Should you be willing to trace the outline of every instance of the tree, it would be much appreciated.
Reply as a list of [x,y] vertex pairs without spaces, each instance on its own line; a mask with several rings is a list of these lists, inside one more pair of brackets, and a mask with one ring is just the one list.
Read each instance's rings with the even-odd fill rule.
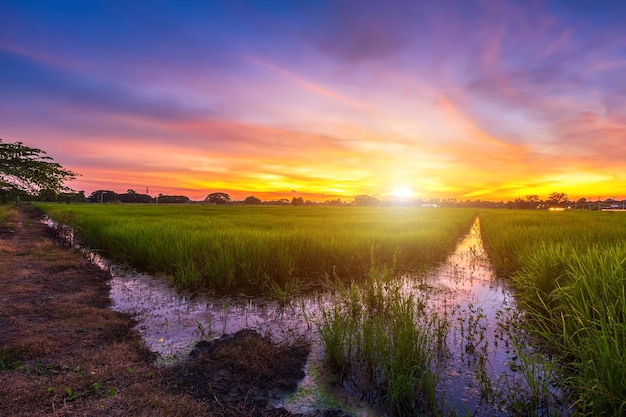
[[217,204],[228,204],[231,200],[230,196],[228,194],[220,192],[210,194],[205,198],[204,202],[208,203]]
[[567,201],[568,201],[568,198],[567,194],[560,192],[553,192],[548,196],[548,200],[550,203],[558,205]]
[[85,192],[81,190],[82,191],[74,192],[67,192],[59,193],[57,196],[57,201],[61,202],[65,202],[69,204],[70,202],[79,203],[85,202]]
[[42,201],[50,202],[54,202],[57,201],[57,194],[55,191],[48,189],[40,189],[38,193],[38,199]]
[[249,205],[257,205],[261,204],[261,200],[258,198],[254,196],[248,196],[250,197],[246,197],[244,201],[244,204]]
[[291,205],[296,206],[302,206],[304,203],[304,201],[302,197],[293,197],[291,201]]
[[377,206],[381,203],[380,202],[377,198],[367,195],[359,195],[354,198],[354,205],[357,206]]
[[341,206],[346,204],[340,200],[342,199],[337,198],[339,199],[333,200],[328,200],[324,203],[330,206]]
[[72,190],[64,185],[65,182],[76,178],[79,174],[64,168],[47,155],[45,151],[23,145],[22,142],[4,143],[0,138],[0,186],[8,186],[32,195],[38,193],[42,190],[49,190],[55,193]]

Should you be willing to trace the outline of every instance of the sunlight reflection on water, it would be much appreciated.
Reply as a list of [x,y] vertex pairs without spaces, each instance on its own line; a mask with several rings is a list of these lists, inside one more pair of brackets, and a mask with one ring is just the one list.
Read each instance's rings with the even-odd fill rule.
[[[447,341],[450,356],[443,371],[443,376],[439,390],[444,396],[448,405],[458,414],[480,415],[484,412],[489,415],[497,415],[491,406],[482,405],[479,373],[484,371],[493,385],[507,373],[513,373],[510,368],[512,353],[510,347],[511,341],[507,332],[503,331],[501,320],[502,312],[514,310],[515,306],[512,295],[501,280],[497,278],[485,253],[480,232],[480,223],[477,217],[470,231],[459,244],[443,265],[427,274],[425,281],[440,291],[433,291],[435,304],[432,308],[443,305],[452,316],[452,322]],[[485,406],[489,410],[480,410]]]

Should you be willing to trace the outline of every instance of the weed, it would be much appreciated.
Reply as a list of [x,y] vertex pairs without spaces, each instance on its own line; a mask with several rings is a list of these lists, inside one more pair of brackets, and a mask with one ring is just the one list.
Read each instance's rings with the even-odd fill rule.
[[196,319],[197,328],[199,333],[202,340],[209,340],[212,333],[212,322],[211,317],[207,317],[207,321],[205,326],[201,321],[197,320]]
[[77,391],[75,391],[69,387],[65,387],[64,390],[65,393],[68,401],[72,401],[81,396],[85,394]]

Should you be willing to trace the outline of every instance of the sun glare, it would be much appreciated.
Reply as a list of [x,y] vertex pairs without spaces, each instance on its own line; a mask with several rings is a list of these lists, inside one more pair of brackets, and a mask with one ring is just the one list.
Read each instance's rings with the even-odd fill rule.
[[397,198],[403,199],[407,199],[411,197],[414,193],[407,187],[399,187],[401,188],[397,188],[394,190],[392,195]]

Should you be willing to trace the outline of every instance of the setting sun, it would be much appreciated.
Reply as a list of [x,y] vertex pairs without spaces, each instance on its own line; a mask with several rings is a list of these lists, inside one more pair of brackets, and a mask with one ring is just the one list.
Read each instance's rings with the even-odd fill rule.
[[407,187],[399,187],[401,188],[396,188],[393,192],[392,196],[401,199],[407,199],[412,197],[413,193],[411,189]]

